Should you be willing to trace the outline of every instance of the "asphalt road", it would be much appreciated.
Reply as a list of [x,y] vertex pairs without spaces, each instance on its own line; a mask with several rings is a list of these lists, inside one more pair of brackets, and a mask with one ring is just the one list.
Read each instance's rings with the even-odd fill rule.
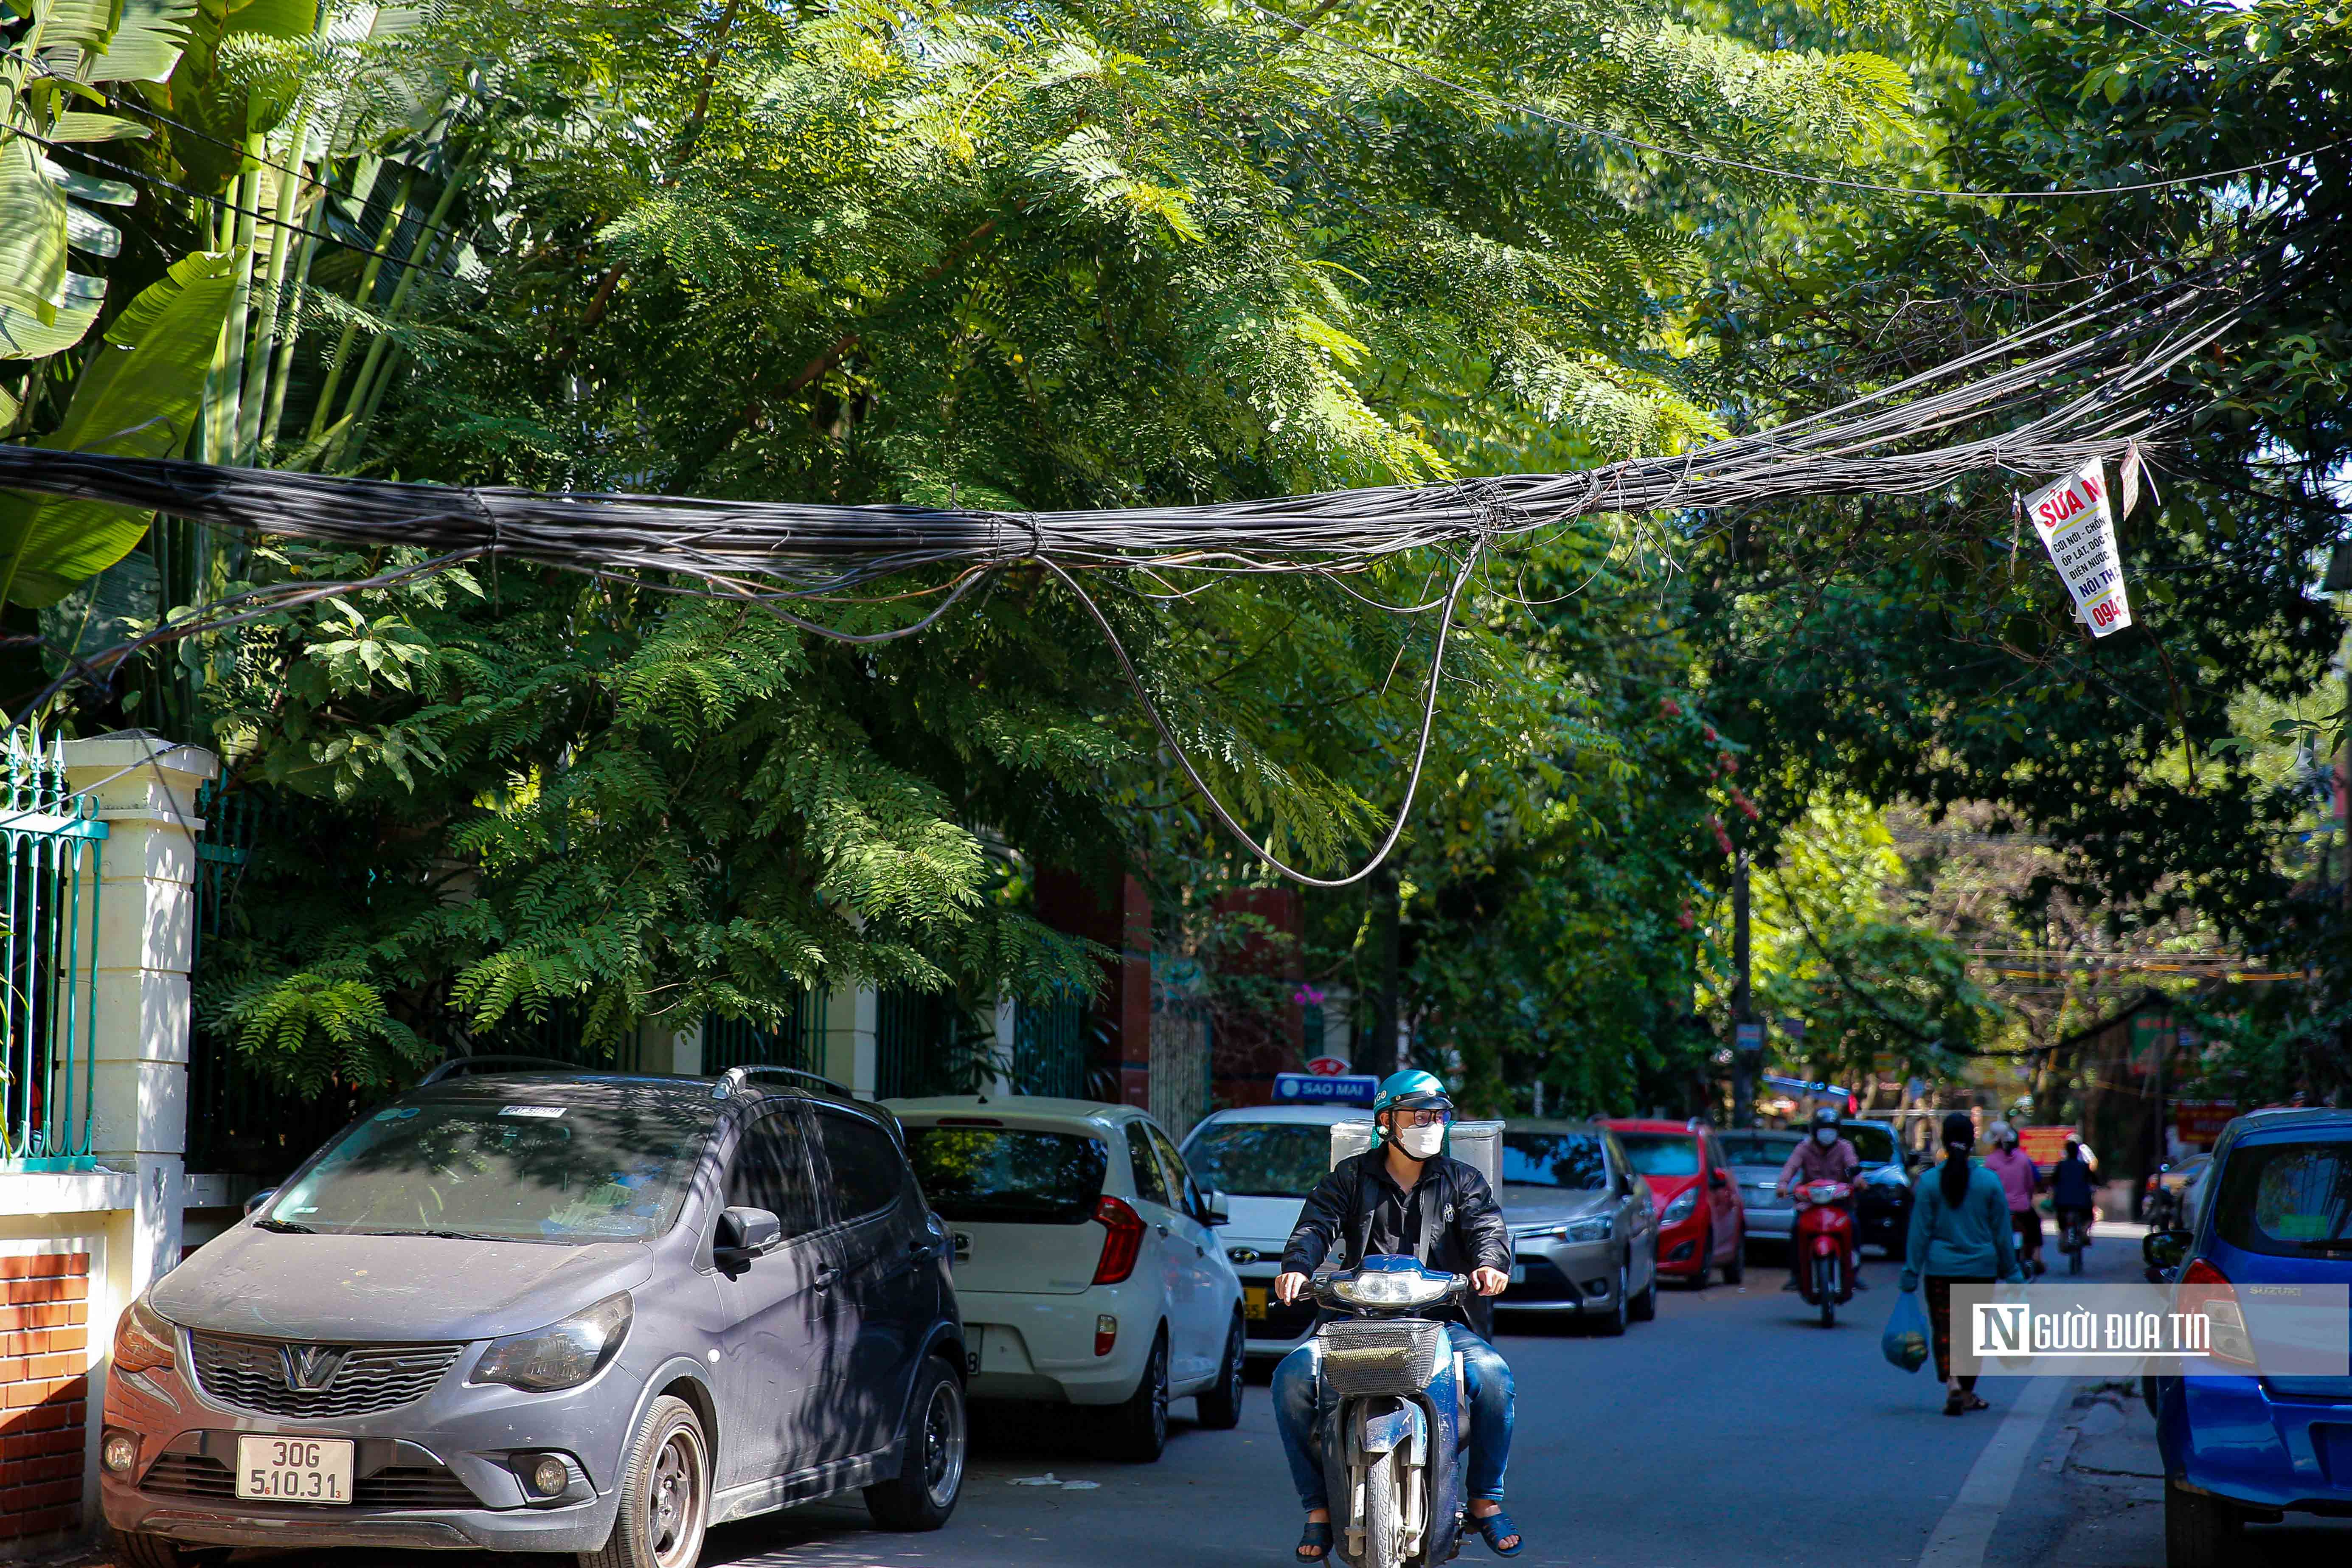
[[[1499,1346],[1514,1368],[1519,1396],[1508,1505],[1530,1542],[1517,1563],[1637,1568],[2162,1568],[2160,1507],[2143,1470],[2154,1463],[2152,1444],[2123,1447],[2137,1398],[2128,1389],[2044,1380],[1986,1379],[1991,1410],[1948,1419],[1931,1371],[1906,1376],[1882,1361],[1877,1339],[1895,1300],[1894,1265],[1873,1258],[1864,1272],[1873,1284],[1834,1330],[1821,1330],[1768,1263],[1751,1264],[1745,1288],[1666,1291],[1656,1320],[1614,1341],[1506,1318]],[[1194,1430],[1186,1403],[1162,1461],[1136,1467],[1096,1458],[1090,1424],[1064,1410],[984,1423],[958,1512],[944,1531],[907,1537],[872,1530],[861,1506],[821,1505],[712,1531],[703,1558],[708,1568],[994,1568],[1010,1563],[1185,1568],[1288,1564],[1298,1519],[1261,1383],[1235,1432]],[[345,1552],[239,1553],[257,1568],[543,1568],[553,1560]],[[2343,1564],[2352,1529],[2311,1524],[2259,1531],[2246,1568]],[[2113,1232],[2094,1246],[2088,1279],[2137,1279],[2137,1240]],[[1460,1558],[1466,1566],[1490,1555],[1474,1537]]]

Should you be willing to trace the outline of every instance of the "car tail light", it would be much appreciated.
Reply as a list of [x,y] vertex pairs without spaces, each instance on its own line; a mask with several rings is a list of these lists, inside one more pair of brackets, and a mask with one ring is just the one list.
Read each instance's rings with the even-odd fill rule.
[[1097,1318],[1094,1344],[1094,1353],[1097,1358],[1108,1355],[1115,1346],[1118,1331],[1118,1320],[1113,1314],[1100,1314]]
[[2179,1276],[2174,1310],[2181,1314],[2202,1313],[2210,1326],[2210,1350],[2212,1360],[2253,1366],[2254,1357],[2250,1335],[2232,1286],[2224,1274],[2206,1258],[2192,1258]]
[[1099,1198],[1093,1218],[1107,1228],[1107,1236],[1092,1283],[1099,1286],[1125,1282],[1134,1271],[1146,1229],[1145,1223],[1130,1205],[1117,1197],[1106,1196]]

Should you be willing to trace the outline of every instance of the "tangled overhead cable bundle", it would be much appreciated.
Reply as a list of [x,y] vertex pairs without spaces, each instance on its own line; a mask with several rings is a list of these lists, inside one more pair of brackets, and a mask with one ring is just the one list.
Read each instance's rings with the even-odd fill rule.
[[[1517,538],[1585,516],[1747,507],[1794,496],[1927,494],[1978,471],[2045,475],[2124,456],[2162,434],[2169,417],[2156,394],[2176,366],[2227,332],[2241,308],[2236,291],[2206,276],[2138,291],[2115,285],[2031,328],[1837,407],[1672,457],[1636,459],[1571,474],[1511,476],[1186,506],[1025,512],[877,505],[832,505],[435,486],[0,445],[0,487],[155,510],[243,533],[431,553],[362,582],[292,581],[249,591],[78,665],[80,678],[99,678],[139,648],[359,588],[386,585],[471,561],[505,559],[596,575],[626,575],[665,591],[740,599],[829,638],[872,643],[916,634],[935,622],[996,568],[1033,563],[1067,585],[1108,638],[1158,733],[1223,824],[1271,866],[1307,886],[1342,887],[1370,875],[1405,826],[1431,737],[1444,654],[1462,593],[1483,555]],[[1109,567],[1217,575],[1354,573],[1406,552],[1436,548],[1454,559],[1438,624],[1411,780],[1389,836],[1362,868],[1344,879],[1319,879],[1284,863],[1227,812],[1162,717],[1110,623],[1077,574]],[[854,635],[790,611],[907,570],[956,568],[952,590],[913,625]]]

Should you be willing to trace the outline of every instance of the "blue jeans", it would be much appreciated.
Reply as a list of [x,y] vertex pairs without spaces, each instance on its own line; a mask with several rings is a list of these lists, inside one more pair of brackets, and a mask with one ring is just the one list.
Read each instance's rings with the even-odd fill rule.
[[[1514,1382],[1507,1363],[1490,1345],[1464,1327],[1449,1324],[1454,1347],[1462,1352],[1471,1428],[1466,1481],[1468,1498],[1501,1501],[1511,1439],[1514,1411]],[[1311,1341],[1286,1355],[1273,1377],[1272,1389],[1276,1424],[1303,1509],[1309,1511],[1328,1508],[1324,1469],[1316,1447],[1318,1344]]]

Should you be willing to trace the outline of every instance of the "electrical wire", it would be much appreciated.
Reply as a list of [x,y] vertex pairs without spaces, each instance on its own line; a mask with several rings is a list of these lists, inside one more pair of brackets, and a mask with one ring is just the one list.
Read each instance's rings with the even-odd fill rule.
[[2313,158],[2352,143],[2352,137],[2342,138],[2303,152],[2294,153],[2231,169],[2114,186],[2072,188],[2053,191],[1949,191],[1896,185],[1804,173],[1739,159],[1667,147],[1566,117],[1432,72],[1384,52],[1331,36],[1251,0],[1241,0],[1250,9],[1328,47],[1356,54],[1457,93],[1588,136],[1675,160],[1767,175],[1782,180],[1876,194],[1933,199],[2042,200],[2126,195],[2227,179]]

